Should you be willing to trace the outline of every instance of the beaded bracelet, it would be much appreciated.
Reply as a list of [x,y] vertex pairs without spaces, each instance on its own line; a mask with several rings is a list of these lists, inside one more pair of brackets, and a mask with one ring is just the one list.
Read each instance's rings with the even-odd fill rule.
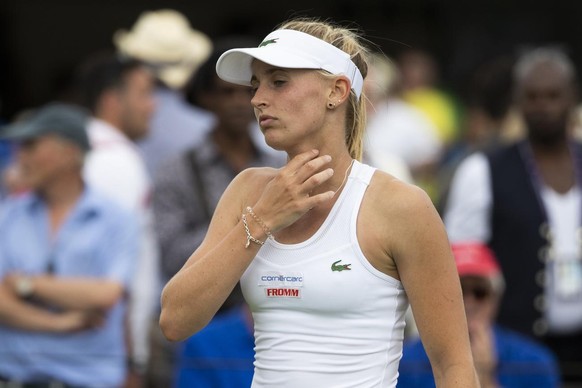
[[246,234],[247,242],[246,240],[245,248],[249,248],[251,241],[261,246],[265,243],[261,241],[252,236],[249,229],[247,221],[246,214],[242,213],[242,220],[243,224]]
[[256,222],[261,226],[268,238],[274,240],[274,238],[269,227],[265,224],[263,220],[254,213],[253,209],[249,206],[247,206],[246,209],[247,213],[251,215]]

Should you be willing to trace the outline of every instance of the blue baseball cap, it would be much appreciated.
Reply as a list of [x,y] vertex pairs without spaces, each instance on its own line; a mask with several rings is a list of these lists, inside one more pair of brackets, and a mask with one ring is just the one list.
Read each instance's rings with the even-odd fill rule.
[[89,113],[84,109],[75,105],[60,103],[50,103],[40,108],[24,119],[0,129],[0,139],[10,140],[19,142],[45,135],[54,134],[74,143],[83,150],[86,151],[90,149],[90,145],[86,129]]

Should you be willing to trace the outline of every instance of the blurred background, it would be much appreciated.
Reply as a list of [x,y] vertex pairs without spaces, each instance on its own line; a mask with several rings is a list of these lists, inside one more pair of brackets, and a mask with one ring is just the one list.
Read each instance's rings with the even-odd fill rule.
[[278,23],[293,15],[301,15],[327,17],[359,27],[365,32],[367,38],[389,55],[394,55],[408,46],[426,48],[434,56],[440,69],[441,83],[459,95],[467,92],[465,87],[472,73],[488,59],[505,54],[513,54],[520,46],[541,43],[555,43],[566,46],[578,67],[580,63],[582,25],[578,19],[582,12],[582,2],[572,0],[530,1],[478,0],[473,1],[401,0],[322,0],[318,1],[296,0],[289,2],[224,0],[220,2],[132,0],[49,0],[3,0],[0,4],[0,117],[8,121],[20,109],[41,104],[53,98],[67,81],[73,67],[83,58],[95,50],[113,47],[112,33],[118,29],[129,29],[142,11],[163,8],[172,8],[183,12],[195,27],[213,38],[234,33],[244,33],[262,37]]
[[[145,12],[166,9],[178,10],[190,23],[179,37],[190,43],[190,28],[204,33],[215,45],[213,53],[202,51],[181,85],[171,85],[165,78],[151,75],[191,59],[160,59],[167,46],[152,44],[153,58],[138,58],[148,63],[147,71],[135,63],[132,68],[118,55],[109,58],[117,72],[112,83],[101,73],[98,60],[77,87],[96,94],[88,131],[93,151],[85,166],[85,177],[94,186],[108,193],[133,195],[129,209],[140,224],[141,248],[148,253],[133,256],[140,268],[130,292],[135,310],[128,312],[136,326],[127,332],[132,335],[125,388],[192,387],[191,381],[201,382],[200,370],[216,368],[217,374],[248,380],[252,377],[253,342],[248,313],[237,290],[206,331],[177,346],[162,338],[158,323],[160,286],[174,275],[203,238],[213,209],[230,180],[247,166],[280,166],[286,159],[265,145],[252,113],[248,88],[234,88],[215,77],[214,63],[228,44],[240,47],[235,37],[242,38],[245,47],[254,46],[279,23],[294,17],[319,17],[360,31],[372,51],[387,54],[371,56],[365,87],[368,114],[363,161],[426,190],[440,213],[444,213],[454,172],[468,154],[508,144],[526,134],[519,105],[513,98],[512,70],[519,55],[536,46],[554,46],[549,62],[562,63],[555,51],[565,52],[578,72],[582,69],[582,1],[432,0],[369,0],[217,1],[213,2],[166,0],[1,0],[0,5],[0,125],[20,120],[27,111],[53,101],[71,101],[80,64],[94,53],[117,50],[113,38],[116,31],[130,31]],[[22,183],[14,156],[17,150],[0,140],[0,206],[7,196],[31,189]],[[578,317],[575,333],[560,339],[562,370],[574,375],[576,388],[581,380],[582,315]],[[538,284],[525,304],[543,313],[539,276],[524,278],[520,272],[517,279],[507,278],[507,285]],[[578,96],[563,110],[573,114],[573,133],[582,140],[582,107]],[[568,232],[582,258],[582,226],[575,224]],[[553,80],[562,92],[577,81],[560,82],[562,73],[552,77],[532,76],[530,80]],[[548,237],[543,246],[526,243],[515,249],[531,248],[535,255],[548,251],[553,241]],[[533,327],[535,337],[547,340],[547,329],[525,319],[528,332]],[[561,216],[579,211],[582,195],[577,184],[572,191],[579,196]],[[175,16],[168,19],[153,18],[155,28],[168,26],[167,20],[181,25]],[[409,315],[407,338],[417,337],[413,317]],[[576,278],[578,295],[582,295],[582,275]],[[542,225],[532,233],[546,240]],[[6,221],[0,239],[13,228]],[[172,38],[163,27],[160,41]],[[154,40],[147,35],[139,42],[147,45]],[[182,39],[177,46],[192,54]],[[581,297],[572,311],[581,311]],[[577,259],[578,273],[582,274],[582,260]],[[582,156],[575,163],[582,172]],[[230,323],[239,328],[233,337]],[[0,286],[5,275],[0,264]],[[143,97],[128,104],[134,94]],[[137,122],[125,122],[126,117],[137,118]],[[216,365],[206,362],[211,359],[220,359]],[[199,36],[194,45],[204,46]],[[114,142],[120,149],[107,148]],[[28,240],[29,230],[21,229]],[[111,90],[120,93],[112,99]],[[123,162],[115,158],[123,153]]]

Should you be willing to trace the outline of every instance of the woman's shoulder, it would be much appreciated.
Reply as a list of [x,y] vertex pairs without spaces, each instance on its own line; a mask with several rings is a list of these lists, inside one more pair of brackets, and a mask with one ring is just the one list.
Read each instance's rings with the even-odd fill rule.
[[403,231],[416,226],[422,220],[436,219],[438,214],[430,198],[426,192],[416,185],[404,182],[382,171],[376,171],[371,181],[366,196],[364,206],[368,217],[372,217],[374,222],[379,225],[383,225],[387,228],[391,229],[392,232]]
[[260,192],[264,187],[277,173],[278,169],[271,167],[250,167],[243,170],[239,173],[236,176],[229,185],[229,190],[234,190],[239,195],[253,195],[253,193]]
[[369,195],[375,204],[381,209],[392,212],[403,212],[405,213],[429,206],[433,206],[430,198],[426,192],[421,188],[413,184],[401,180],[388,173],[382,171],[376,170],[369,186]]
[[233,182],[238,181],[237,183],[247,183],[251,182],[258,183],[262,181],[267,181],[273,178],[277,174],[278,169],[272,167],[265,166],[261,167],[250,167],[245,169],[238,174]]

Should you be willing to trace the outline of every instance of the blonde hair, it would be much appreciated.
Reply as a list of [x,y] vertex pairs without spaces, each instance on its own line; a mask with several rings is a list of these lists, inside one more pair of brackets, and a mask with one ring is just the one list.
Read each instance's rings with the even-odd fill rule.
[[[330,23],[314,19],[301,18],[295,19],[282,23],[277,29],[289,29],[307,33],[335,46],[350,55],[351,59],[358,68],[361,73],[364,79],[368,72],[368,67],[367,60],[369,51],[360,41],[359,35],[355,32],[347,28],[336,26]],[[359,99],[351,89],[346,117],[345,140],[351,157],[358,160],[362,160],[364,131],[366,125],[366,116],[365,97],[363,92]]]

